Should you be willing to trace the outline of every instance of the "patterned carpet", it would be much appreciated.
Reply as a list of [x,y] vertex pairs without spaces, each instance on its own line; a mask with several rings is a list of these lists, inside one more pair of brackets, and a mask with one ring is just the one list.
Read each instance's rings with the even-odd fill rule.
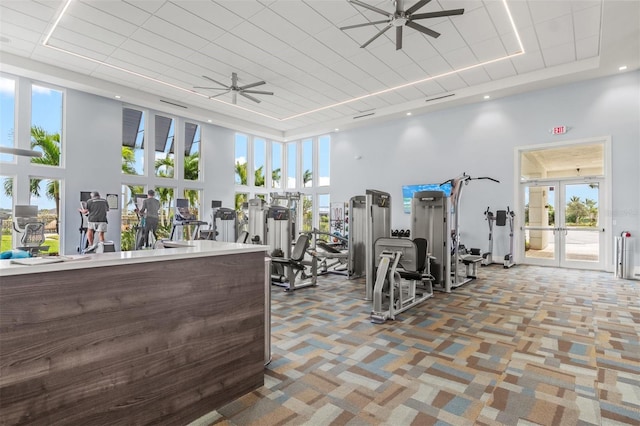
[[263,387],[194,422],[192,426],[219,425],[596,425],[640,425],[640,282],[617,279],[606,273],[525,266],[504,269],[497,265],[479,269],[479,278],[447,294],[441,293],[382,325],[369,322],[370,303],[365,301],[363,280],[349,281],[340,276],[320,277],[318,286],[287,293],[274,286],[272,290],[272,361],[268,366]]

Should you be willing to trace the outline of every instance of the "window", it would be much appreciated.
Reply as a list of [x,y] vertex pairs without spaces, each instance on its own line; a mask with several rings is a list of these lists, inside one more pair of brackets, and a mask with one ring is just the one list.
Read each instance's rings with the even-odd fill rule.
[[318,204],[319,224],[318,229],[323,232],[330,232],[330,219],[329,215],[330,211],[330,194],[318,194]]
[[134,250],[135,246],[136,232],[139,226],[141,226],[139,217],[135,211],[136,207],[136,195],[142,195],[146,194],[145,186],[135,185],[123,184],[121,190],[121,250],[124,251]]
[[145,165],[144,145],[145,133],[145,115],[143,111],[127,108],[123,108],[123,130],[122,153],[122,173],[130,175],[143,175],[145,172],[144,164]]
[[31,163],[35,164],[51,166],[61,166],[61,160],[62,109],[63,105],[61,91],[33,84],[31,87],[32,91],[31,132],[31,149],[42,152],[44,156],[31,159]]
[[313,228],[313,195],[302,195],[302,231],[311,231]]
[[265,165],[266,161],[265,157],[266,153],[266,140],[258,138],[254,138],[253,142],[254,154],[254,186],[259,187],[266,187],[265,178]]
[[248,184],[247,177],[247,170],[248,136],[241,134],[236,134],[235,141],[235,184],[246,185]]
[[307,139],[302,141],[302,186],[306,188],[313,186],[313,139]]
[[317,186],[330,186],[330,136],[326,135],[322,136],[318,139],[318,177]]
[[[15,80],[8,78],[0,77],[0,146],[7,147],[15,147],[15,96],[16,84]],[[0,154],[0,162],[14,162],[14,156],[10,154]]]
[[170,178],[174,178],[174,145],[175,141],[174,134],[174,119],[159,115],[158,114],[155,118],[155,175],[159,177]]
[[235,210],[238,211],[242,211],[243,209],[243,204],[248,202],[249,198],[249,194],[248,193],[236,192],[235,197]]
[[185,125],[185,133],[184,142],[185,146],[184,153],[185,154],[184,163],[183,178],[187,180],[199,180],[200,172],[199,165],[200,167],[200,139],[201,141],[200,132],[201,125],[187,122]]
[[282,170],[282,143],[276,142],[271,142],[272,151],[271,158],[271,184],[273,189],[278,189],[282,188],[281,182]]
[[174,199],[175,189],[171,187],[156,187],[155,189],[156,197],[160,202],[159,222],[158,231],[157,229],[158,238],[168,238],[170,234],[172,222],[173,222],[175,210],[175,203]]
[[294,141],[294,143],[287,143],[287,188],[292,189],[296,188],[297,164],[297,145]]
[[189,202],[190,211],[197,219],[202,220],[201,211],[201,197],[202,191],[198,189],[184,189],[182,198],[187,199]]

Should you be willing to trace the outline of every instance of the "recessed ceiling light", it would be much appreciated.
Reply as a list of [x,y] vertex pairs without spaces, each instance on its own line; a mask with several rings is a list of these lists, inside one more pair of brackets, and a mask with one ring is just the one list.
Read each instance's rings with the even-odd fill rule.
[[210,123],[213,121],[210,119],[206,120]]
[[627,67],[628,66],[624,65],[619,67],[619,71],[623,71],[627,69]]
[[113,96],[117,99],[121,99],[121,97],[122,96],[118,95]]
[[406,114],[407,116],[411,116],[413,114],[411,112],[407,112]]
[[339,128],[335,128],[334,131],[337,132],[339,131]]
[[490,99],[490,95],[485,95],[484,98],[486,100]]

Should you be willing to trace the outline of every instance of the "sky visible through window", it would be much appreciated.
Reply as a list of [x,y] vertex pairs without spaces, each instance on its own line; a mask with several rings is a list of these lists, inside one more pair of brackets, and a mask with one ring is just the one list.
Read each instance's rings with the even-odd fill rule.
[[[61,133],[62,119],[62,92],[41,86],[32,85],[32,123],[42,128],[49,133]],[[5,146],[14,146],[13,141],[15,129],[15,88],[16,80],[0,77],[0,145]],[[42,180],[40,186],[40,192],[41,196],[37,199],[30,197],[33,203],[37,204],[40,209],[55,209],[55,202],[46,197],[46,180]],[[7,196],[4,191],[0,191],[0,208],[5,209],[10,209],[12,205],[11,197]],[[6,161],[11,157],[2,155],[1,160]],[[25,129],[26,133],[30,129]]]

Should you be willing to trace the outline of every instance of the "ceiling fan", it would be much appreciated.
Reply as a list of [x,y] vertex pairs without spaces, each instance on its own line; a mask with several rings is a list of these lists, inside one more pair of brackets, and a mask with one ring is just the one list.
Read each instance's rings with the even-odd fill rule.
[[430,18],[443,17],[463,14],[465,9],[455,9],[424,13],[415,13],[432,0],[420,0],[408,9],[403,10],[403,6],[404,0],[394,0],[395,8],[395,12],[388,12],[359,0],[347,0],[353,4],[386,16],[386,20],[375,21],[342,27],[339,29],[344,30],[372,25],[387,24],[385,27],[359,47],[364,48],[392,27],[396,27],[396,50],[402,49],[402,39],[403,27],[406,26],[421,32],[435,38],[439,37],[441,34],[413,21]]
[[218,90],[222,90],[223,92],[209,97],[209,99],[215,98],[231,92],[232,94],[232,103],[237,104],[237,96],[238,94],[257,103],[262,101],[253,96],[250,94],[273,95],[273,92],[254,90],[247,90],[267,83],[264,81],[260,81],[242,86],[238,86],[238,80],[237,73],[232,72],[231,79],[231,85],[229,86],[210,77],[202,75],[202,77],[215,83],[223,87],[211,87],[195,86],[193,87],[199,89]]

